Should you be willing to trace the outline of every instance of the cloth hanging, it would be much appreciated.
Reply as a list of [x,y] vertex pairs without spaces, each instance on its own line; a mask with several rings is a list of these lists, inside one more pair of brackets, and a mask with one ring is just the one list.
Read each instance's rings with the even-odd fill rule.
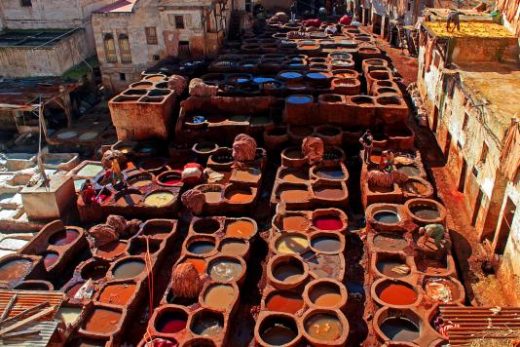
[[514,181],[517,176],[519,172],[520,162],[520,119],[514,119],[511,126],[507,132],[504,147],[502,151],[501,160],[502,166],[502,170],[504,174],[509,180]]

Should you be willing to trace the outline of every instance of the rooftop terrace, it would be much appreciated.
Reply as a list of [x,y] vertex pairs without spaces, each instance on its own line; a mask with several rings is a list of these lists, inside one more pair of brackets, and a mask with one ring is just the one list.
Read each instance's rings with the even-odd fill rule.
[[73,29],[71,30],[12,30],[0,32],[0,47],[49,47],[55,45],[60,41],[71,35],[79,29]]
[[432,34],[438,37],[447,38],[453,37],[460,38],[511,38],[515,36],[503,26],[499,24],[491,22],[472,21],[470,22],[461,21],[460,26],[460,31],[456,30],[453,32],[447,32],[446,27],[446,22],[442,21],[433,21],[429,22],[425,22],[424,25]]

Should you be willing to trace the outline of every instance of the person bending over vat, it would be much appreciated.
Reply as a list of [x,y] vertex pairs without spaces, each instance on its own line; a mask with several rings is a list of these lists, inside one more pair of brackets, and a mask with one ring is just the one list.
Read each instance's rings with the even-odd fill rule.
[[373,146],[373,136],[368,128],[366,131],[359,140],[364,149],[364,161],[366,165],[370,164],[370,160]]
[[447,254],[451,247],[451,243],[446,234],[444,226],[440,224],[429,224],[419,229],[419,234],[420,236],[417,242],[417,246],[423,254],[427,255],[432,258],[441,259]]
[[379,170],[382,171],[387,172],[391,172],[393,169],[394,160],[394,156],[393,152],[389,150],[386,150],[382,152],[382,154],[379,165]]
[[[456,10],[452,10],[449,14],[447,18],[447,23],[446,28],[447,32],[454,32],[455,30],[460,31],[460,14],[462,13]],[[451,29],[452,24],[453,28]]]

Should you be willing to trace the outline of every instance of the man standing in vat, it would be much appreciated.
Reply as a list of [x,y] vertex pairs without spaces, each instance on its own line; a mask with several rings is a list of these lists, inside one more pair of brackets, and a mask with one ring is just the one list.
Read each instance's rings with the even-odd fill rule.
[[366,165],[370,164],[370,159],[372,151],[373,145],[373,137],[369,129],[366,130],[366,131],[359,140],[359,141],[363,147],[364,151],[364,161]]

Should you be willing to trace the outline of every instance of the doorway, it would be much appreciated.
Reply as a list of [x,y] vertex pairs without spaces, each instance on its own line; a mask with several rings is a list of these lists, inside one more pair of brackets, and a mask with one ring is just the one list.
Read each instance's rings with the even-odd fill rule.
[[507,243],[516,211],[516,206],[508,196],[501,221],[498,229],[497,234],[494,239],[494,245],[495,254],[502,255],[506,247]]
[[481,189],[479,189],[479,193],[478,193],[472,216],[471,223],[472,226],[475,226],[477,221],[478,217],[482,204],[483,197],[483,193]]
[[452,136],[448,129],[446,137],[446,141],[443,153],[446,160],[449,156],[450,148],[451,146]]
[[458,187],[458,191],[463,193],[465,189],[466,178],[467,174],[467,163],[465,159],[463,159],[463,163],[459,180]]
[[439,110],[437,106],[434,107],[433,121],[432,128],[432,132],[436,133],[438,125],[439,117]]

